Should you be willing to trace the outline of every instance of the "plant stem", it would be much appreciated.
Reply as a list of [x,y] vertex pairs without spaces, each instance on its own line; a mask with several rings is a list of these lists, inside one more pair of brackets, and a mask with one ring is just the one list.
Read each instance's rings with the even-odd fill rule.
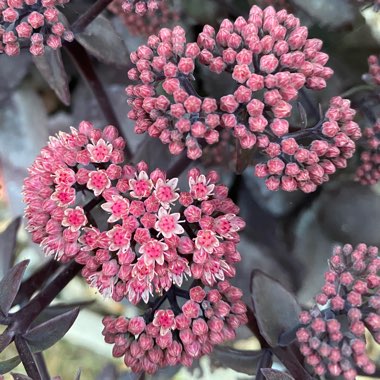
[[263,349],[261,357],[258,364],[255,380],[265,380],[265,376],[264,375],[261,371],[262,368],[271,368],[273,362],[272,359],[272,352],[268,349]]
[[353,87],[340,94],[339,96],[345,98],[345,97],[349,97],[353,95],[358,92],[365,91],[372,91],[374,88],[374,86],[368,85],[360,85]]
[[15,313],[13,317],[15,322],[12,326],[17,332],[24,333],[34,319],[50,304],[61,291],[77,274],[83,266],[73,261],[63,267],[58,275],[39,293],[33,298],[29,302],[26,306]]
[[[86,50],[75,40],[73,42],[64,44],[64,46],[76,65],[81,75],[92,91],[108,123],[116,127],[119,133],[119,135],[125,139],[125,135],[121,128],[117,117],[106,92],[100,80],[95,71],[90,58]],[[124,150],[127,158],[131,158],[131,152],[126,142]]]
[[35,360],[38,366],[42,379],[43,380],[50,380],[50,377],[42,351],[34,354]]
[[15,344],[21,360],[28,375],[30,377],[34,380],[42,380],[41,376],[38,369],[35,359],[31,350],[24,338],[18,335],[15,338]]
[[72,24],[71,29],[74,33],[80,33],[114,0],[98,0],[82,15]]
[[291,375],[296,379],[303,380],[312,380],[312,377],[298,360],[294,353],[290,349],[289,347],[284,348],[282,347],[276,347],[271,349],[272,351],[288,370]]

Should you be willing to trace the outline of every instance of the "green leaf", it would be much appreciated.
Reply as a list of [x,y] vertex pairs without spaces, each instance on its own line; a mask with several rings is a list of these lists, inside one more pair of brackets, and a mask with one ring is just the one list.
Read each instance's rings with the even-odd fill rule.
[[1,375],[9,372],[13,369],[18,365],[20,364],[21,360],[19,357],[20,356],[17,356],[10,359],[3,361],[0,362],[0,373]]
[[284,288],[280,283],[264,273],[258,270],[253,270],[251,278],[251,293],[254,312],[260,332],[264,338],[271,347],[277,347],[281,334],[293,328],[298,324],[298,316],[301,310],[299,305],[293,294]]
[[77,317],[79,312],[79,307],[51,319],[33,328],[28,332],[24,336],[30,347],[33,352],[39,352],[43,351],[47,349],[63,338],[63,337],[71,327],[75,321]]
[[16,265],[8,271],[0,282],[0,312],[5,316],[7,316],[10,309],[19,289],[25,269],[29,263],[29,260],[24,260]]

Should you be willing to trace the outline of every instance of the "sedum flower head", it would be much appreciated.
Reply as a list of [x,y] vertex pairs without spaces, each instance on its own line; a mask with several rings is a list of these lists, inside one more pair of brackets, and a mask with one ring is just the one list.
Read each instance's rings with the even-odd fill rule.
[[28,47],[31,54],[36,56],[43,55],[46,45],[54,49],[60,48],[62,44],[62,40],[73,41],[73,33],[67,30],[65,25],[60,20],[60,15],[57,7],[67,3],[71,0],[0,0],[0,53],[4,53],[10,56],[14,56],[20,54],[20,49]]
[[[334,72],[325,65],[329,56],[321,51],[322,43],[319,39],[308,39],[308,31],[295,16],[283,10],[276,12],[272,6],[263,10],[253,5],[247,20],[240,16],[233,22],[225,18],[217,31],[207,24],[198,36],[197,42],[188,42],[184,30],[180,27],[161,29],[157,35],[150,36],[146,44],[139,47],[131,56],[134,67],[128,71],[129,80],[136,83],[125,88],[132,109],[127,116],[135,122],[135,133],[147,133],[168,145],[171,154],[178,154],[185,150],[189,159],[197,159],[202,156],[202,151],[205,146],[227,141],[225,130],[238,140],[242,149],[250,149],[256,147],[265,157],[255,170],[257,176],[266,178],[267,187],[272,190],[293,191],[297,189],[307,192],[314,191],[318,185],[326,181],[335,170],[346,166],[346,160],[352,156],[355,149],[354,141],[360,137],[360,129],[352,120],[355,114],[348,101],[340,98],[331,98],[330,107],[322,121],[313,127],[303,130],[289,125],[293,102],[298,98],[299,91],[304,88],[319,90],[326,86],[326,81]],[[199,96],[193,84],[196,74],[195,69],[197,65],[206,67],[213,73],[229,72],[236,85],[236,91],[219,98]]]
[[379,275],[380,265],[380,260],[377,247],[368,247],[364,244],[360,244],[354,248],[347,244],[342,247],[336,247],[329,262],[330,269],[325,274],[325,283],[320,294],[316,295],[316,300],[320,307],[315,306],[310,312],[301,312],[300,321],[303,326],[296,332],[301,351],[309,365],[312,366],[316,375],[329,374],[335,376],[342,375],[345,380],[355,380],[358,368],[362,369],[364,373],[370,374],[375,371],[375,366],[366,353],[365,329],[367,328],[377,342],[380,343],[380,279]]
[[173,284],[180,286],[188,278],[193,278],[208,286],[213,286],[216,282],[235,275],[234,264],[241,259],[236,247],[239,240],[238,232],[245,226],[244,221],[236,215],[239,209],[228,196],[227,186],[217,184],[218,176],[215,171],[204,175],[197,169],[191,169],[188,173],[188,186],[184,189],[178,189],[178,178],[167,178],[165,172],[159,169],[150,172],[146,163],[141,162],[134,166],[124,163],[123,150],[125,143],[113,126],[107,126],[103,131],[96,129],[88,122],[82,122],[77,130],[72,128],[71,133],[62,133],[52,138],[29,170],[30,174],[24,185],[24,198],[27,205],[25,214],[28,220],[27,228],[32,234],[33,241],[41,244],[45,253],[63,261],[74,259],[84,266],[82,273],[88,282],[106,296],[110,296],[117,301],[127,298],[131,303],[148,302],[150,295],[169,290]]
[[[176,292],[170,302],[176,304],[175,311],[170,308],[161,308],[137,317],[130,318],[120,317],[106,317],[102,320],[104,325],[103,334],[107,343],[113,344],[113,356],[118,357],[124,357],[125,364],[135,372],[144,371],[151,375],[161,367],[172,366],[179,364],[190,366],[194,360],[211,353],[214,345],[223,343],[234,338],[236,329],[247,322],[246,307],[241,300],[242,293],[240,289],[230,285],[227,281],[219,282],[217,288],[209,289],[195,286],[180,296]],[[177,306],[182,297],[182,307]]]
[[162,26],[167,24],[172,21],[178,19],[178,15],[173,8],[168,3],[166,0],[151,0],[147,1],[125,0],[114,0],[108,7],[110,11],[119,16],[127,27],[130,34],[135,35],[141,35],[148,36],[154,33],[157,33]]

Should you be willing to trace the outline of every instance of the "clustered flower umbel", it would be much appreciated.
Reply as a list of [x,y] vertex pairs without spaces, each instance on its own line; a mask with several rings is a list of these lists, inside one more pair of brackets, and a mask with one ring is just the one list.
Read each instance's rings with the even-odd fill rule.
[[316,301],[320,306],[316,306],[309,312],[305,311],[300,314],[300,321],[303,326],[297,332],[297,338],[300,345],[300,349],[308,364],[312,366],[316,375],[329,374],[335,376],[342,376],[347,380],[355,379],[358,367],[365,373],[370,374],[375,371],[375,366],[366,353],[365,327],[369,330],[376,342],[380,343],[380,279],[379,275],[380,265],[380,260],[377,247],[360,244],[354,248],[347,244],[342,247],[336,247],[329,262],[329,271],[325,273],[325,283],[320,294],[316,296]]
[[14,56],[19,54],[21,49],[27,47],[32,55],[39,56],[44,54],[44,50],[46,45],[53,49],[61,48],[62,40],[73,41],[73,33],[67,30],[65,26],[60,20],[57,6],[62,6],[71,0],[0,0],[0,54],[4,53],[9,56]]
[[130,34],[135,35],[141,35],[148,36],[155,33],[164,25],[166,25],[171,22],[178,19],[178,15],[172,7],[168,3],[168,1],[150,1],[146,2],[142,1],[135,1],[115,0],[109,5],[108,9],[115,14],[119,16],[127,27]]
[[[33,241],[41,244],[45,253],[65,262],[73,258],[84,266],[82,273],[91,285],[97,287],[101,293],[119,301],[126,297],[133,303],[138,303],[141,299],[147,303],[151,294],[169,290],[173,283],[180,286],[187,277],[200,280],[204,285],[213,286],[216,282],[235,275],[234,263],[240,261],[240,255],[236,248],[239,238],[238,232],[246,223],[236,215],[240,209],[227,197],[228,187],[217,184],[218,174],[210,171],[206,177],[197,169],[191,169],[188,174],[188,191],[179,191],[177,178],[168,179],[162,170],[157,169],[149,173],[146,163],[140,162],[135,166],[122,164],[124,159],[122,150],[125,142],[110,125],[102,133],[87,122],[81,122],[78,131],[72,127],[71,134],[61,133],[50,141],[29,170],[30,176],[25,180],[24,193],[26,205],[27,228],[32,234]],[[97,226],[84,204],[84,198],[87,203],[95,199],[99,200],[104,226]]]
[[[263,10],[253,5],[247,20],[240,16],[234,23],[227,19],[222,22],[218,31],[207,24],[194,43],[187,42],[184,30],[178,26],[172,30],[164,28],[157,34],[149,37],[146,45],[141,46],[130,55],[135,67],[128,71],[129,80],[137,83],[126,88],[129,103],[132,108],[128,115],[135,123],[135,133],[147,133],[168,145],[171,154],[180,154],[185,148],[190,159],[198,159],[202,154],[202,146],[217,143],[223,130],[231,131],[243,149],[258,148],[264,155],[264,163],[256,167],[256,175],[267,178],[267,186],[272,190],[282,189],[288,191],[299,189],[306,192],[313,191],[338,168],[345,167],[347,158],[351,157],[355,149],[354,141],[360,137],[360,129],[352,120],[355,113],[350,107],[349,101],[339,98],[333,98],[324,120],[313,128],[290,130],[288,119],[292,110],[291,102],[297,99],[298,93],[304,87],[315,90],[323,89],[333,71],[325,65],[329,56],[321,51],[322,43],[319,39],[307,39],[308,31],[295,16],[283,10],[276,12],[272,6]],[[219,99],[199,96],[193,86],[195,64],[206,66],[215,73],[229,72],[236,83],[236,91]]]
[[103,322],[104,326],[103,333],[106,342],[114,344],[113,355],[117,357],[124,357],[124,363],[136,372],[144,371],[151,375],[161,367],[179,365],[191,366],[193,360],[212,352],[213,346],[235,338],[235,330],[247,322],[245,303],[241,302],[242,293],[240,289],[230,285],[228,281],[218,282],[217,289],[204,289],[199,286],[191,287],[182,300],[183,306],[179,306],[176,300],[170,302],[176,307],[155,310],[153,314],[130,318],[120,317],[104,317]]
[[[108,126],[102,131],[94,128],[90,122],[82,121],[77,129],[71,127],[71,133],[60,133],[51,139],[29,170],[29,176],[24,183],[24,198],[26,205],[27,230],[31,232],[33,241],[41,244],[45,253],[65,262],[74,259],[83,266],[82,274],[87,281],[104,295],[119,301],[125,298],[134,304],[144,301],[150,305],[143,317],[127,318],[104,318],[106,342],[115,343],[114,355],[118,357],[125,355],[125,363],[135,371],[144,370],[151,374],[160,367],[180,363],[191,366],[192,360],[210,352],[213,346],[234,338],[236,329],[246,322],[246,307],[241,300],[242,292],[229,284],[226,279],[235,276],[234,264],[240,260],[240,255],[236,248],[239,238],[238,232],[245,226],[244,221],[236,215],[239,209],[228,196],[227,186],[217,184],[218,176],[214,170],[205,175],[195,168],[188,171],[188,187],[185,192],[178,190],[178,178],[167,178],[164,171],[157,169],[150,172],[145,161],[134,165],[124,164],[123,150],[125,143],[113,126]],[[161,310],[166,300],[170,306]]]
[[363,142],[362,146],[364,150],[363,151],[360,156],[361,164],[356,172],[356,178],[361,184],[366,185],[372,185],[377,183],[380,179],[380,121],[377,121],[373,127],[368,127],[364,129],[363,136]]

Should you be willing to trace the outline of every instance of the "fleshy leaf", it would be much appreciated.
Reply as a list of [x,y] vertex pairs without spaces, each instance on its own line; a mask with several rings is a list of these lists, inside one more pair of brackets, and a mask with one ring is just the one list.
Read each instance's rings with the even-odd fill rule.
[[24,337],[33,352],[40,352],[46,350],[60,340],[67,332],[73,324],[77,317],[79,312],[79,307],[51,319],[31,329]]
[[253,270],[251,280],[251,293],[253,304],[254,312],[260,332],[270,346],[275,348],[278,344],[279,338],[281,334],[293,328],[298,324],[298,316],[301,310],[300,306],[294,296],[278,282],[259,270]]
[[239,350],[231,347],[221,346],[215,346],[215,347],[211,355],[212,362],[214,362],[223,367],[230,368],[238,372],[244,373],[250,375],[254,375],[256,372],[258,363],[261,357],[261,351],[245,350]]
[[15,249],[17,232],[20,226],[21,218],[19,217],[14,219],[0,235],[0,275],[2,278],[11,266],[12,259]]
[[5,316],[7,316],[10,309],[19,289],[22,279],[25,270],[30,260],[24,260],[16,265],[8,271],[0,282],[0,312]]
[[66,105],[70,105],[70,94],[68,81],[68,77],[63,64],[62,57],[60,49],[55,50],[48,47],[45,50],[45,54],[41,56],[34,56],[33,61],[43,77],[54,91],[59,99]]
[[10,359],[3,361],[0,362],[0,373],[1,375],[9,372],[13,369],[18,365],[20,364],[21,360],[18,356],[17,356]]
[[267,380],[293,380],[295,379],[291,376],[283,372],[269,368],[262,368],[261,371],[264,376],[266,379]]
[[114,65],[120,67],[126,67],[129,62],[128,51],[123,41],[114,28],[110,21],[106,17],[99,15],[96,19],[89,24],[83,32],[76,35],[77,40],[86,50],[100,61],[104,63]]
[[89,300],[91,301],[80,301],[73,303],[58,303],[45,309],[33,322],[32,327],[34,327],[54,318],[64,314],[65,313],[74,309],[75,308],[82,308],[92,304],[94,301]]

